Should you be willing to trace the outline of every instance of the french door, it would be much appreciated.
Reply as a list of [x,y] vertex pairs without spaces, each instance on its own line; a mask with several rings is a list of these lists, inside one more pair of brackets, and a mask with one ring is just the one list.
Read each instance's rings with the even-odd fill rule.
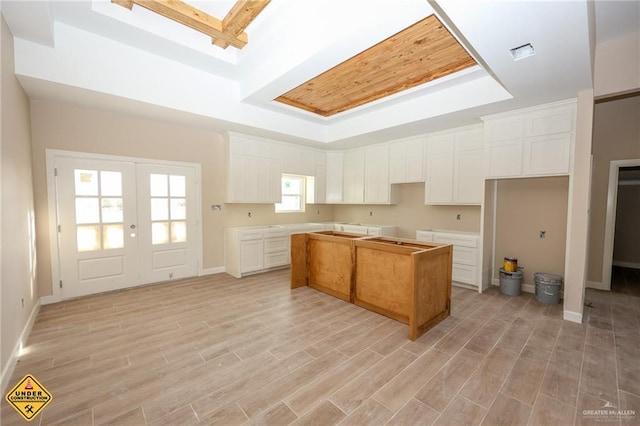
[[76,157],[55,156],[55,176],[60,284],[63,299],[161,281],[197,275],[198,260],[196,171],[193,167]]

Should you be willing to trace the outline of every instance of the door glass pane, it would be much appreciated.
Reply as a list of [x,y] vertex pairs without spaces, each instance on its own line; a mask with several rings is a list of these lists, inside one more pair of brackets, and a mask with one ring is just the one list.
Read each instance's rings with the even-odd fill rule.
[[98,196],[98,172],[95,170],[87,170],[76,169],[74,171],[75,195]]
[[152,244],[167,244],[169,241],[169,228],[167,222],[157,222],[152,224]]
[[76,216],[76,224],[100,223],[99,198],[76,198],[75,202]]
[[150,174],[150,195],[158,197],[164,197],[168,196],[168,186],[167,175],[163,174]]
[[181,222],[171,222],[171,243],[181,242],[185,242],[187,240],[186,229],[186,222],[179,221]]
[[82,252],[87,251],[100,250],[100,225],[94,225],[92,226],[77,226],[77,243],[78,251]]
[[124,240],[123,225],[119,224],[117,225],[103,225],[103,248],[106,249],[124,248]]
[[170,178],[170,197],[186,197],[186,191],[185,176],[171,175]]
[[151,198],[151,221],[162,220],[169,220],[169,212],[168,199],[164,198]]
[[123,223],[123,203],[122,198],[101,198],[102,212],[102,223]]
[[101,180],[100,178],[101,196],[113,196],[117,197],[122,196],[122,176],[120,172],[102,171],[100,173]]
[[171,198],[171,220],[186,220],[186,200],[183,198],[175,198],[177,199]]

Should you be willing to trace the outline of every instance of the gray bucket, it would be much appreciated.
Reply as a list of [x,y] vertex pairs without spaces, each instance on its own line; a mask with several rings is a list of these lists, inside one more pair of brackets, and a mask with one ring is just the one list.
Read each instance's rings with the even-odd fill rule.
[[563,278],[557,275],[546,273],[534,273],[535,291],[536,298],[539,302],[547,304],[559,304],[560,292],[563,282]]
[[511,296],[519,296],[521,293],[521,287],[523,279],[523,267],[518,267],[516,272],[508,272],[503,269],[505,268],[500,268],[500,293]]

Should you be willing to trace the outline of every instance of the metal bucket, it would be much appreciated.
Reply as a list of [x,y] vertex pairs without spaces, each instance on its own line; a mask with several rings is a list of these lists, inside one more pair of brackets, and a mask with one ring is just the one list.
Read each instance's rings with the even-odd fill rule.
[[539,272],[534,274],[535,288],[535,292],[536,298],[539,302],[547,304],[555,304],[559,303],[560,296],[560,292],[563,282],[563,277],[554,274],[544,273]]
[[513,272],[507,271],[506,272],[504,268],[500,268],[500,293],[511,296],[519,296],[521,293],[521,289],[523,278],[524,271],[523,270],[524,268],[520,267],[517,271]]

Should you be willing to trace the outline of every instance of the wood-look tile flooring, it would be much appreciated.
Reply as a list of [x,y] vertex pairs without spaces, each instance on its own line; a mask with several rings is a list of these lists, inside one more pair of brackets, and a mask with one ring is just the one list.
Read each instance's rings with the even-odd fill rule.
[[[584,325],[561,321],[562,305],[543,305],[529,294],[509,298],[492,289],[482,294],[453,287],[452,315],[415,342],[407,340],[407,326],[306,287],[290,291],[287,269],[237,280],[225,274],[98,295],[42,307],[11,384],[30,372],[53,394],[53,401],[32,423],[76,425],[300,424],[509,425],[640,424],[640,298],[627,292],[587,291]],[[24,421],[4,401],[1,412],[2,425],[24,425]],[[604,406],[637,411],[637,416],[595,415],[586,410],[602,410]],[[628,287],[639,286],[638,274],[621,272],[615,277]]]

